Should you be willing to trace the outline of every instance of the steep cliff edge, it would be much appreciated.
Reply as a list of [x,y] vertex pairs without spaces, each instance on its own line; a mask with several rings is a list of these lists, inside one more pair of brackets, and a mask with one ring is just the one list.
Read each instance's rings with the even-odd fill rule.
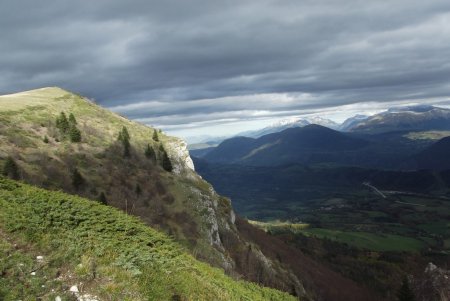
[[[11,160],[17,168],[16,177],[24,181],[47,189],[60,190],[103,202],[136,216],[151,226],[164,230],[189,249],[196,258],[222,268],[231,276],[242,277],[301,296],[308,295],[297,277],[278,261],[266,257],[257,245],[242,238],[235,225],[235,216],[229,200],[218,195],[211,186],[195,173],[192,161],[182,140],[168,136],[160,131],[126,119],[103,108],[80,96],[58,88],[45,88],[0,97],[0,165]],[[65,115],[70,125],[66,132],[60,123],[61,113]],[[71,126],[79,131],[81,140],[73,139]],[[171,169],[165,166],[165,151],[170,161]],[[128,148],[124,140],[124,136],[128,136]],[[252,258],[245,269],[243,263]]]

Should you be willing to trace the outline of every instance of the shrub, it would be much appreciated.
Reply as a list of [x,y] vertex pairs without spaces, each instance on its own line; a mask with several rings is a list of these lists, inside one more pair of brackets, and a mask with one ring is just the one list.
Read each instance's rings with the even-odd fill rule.
[[107,201],[106,196],[104,192],[101,192],[98,198],[98,201],[103,204],[106,205],[107,205],[108,202]]
[[8,157],[4,163],[2,174],[13,179],[18,179],[19,177],[19,172],[18,167],[14,160],[13,161],[12,157]]
[[142,194],[142,190],[139,184],[136,184],[135,191],[136,195],[139,196]]
[[44,143],[49,143],[48,137],[46,135],[43,140]]
[[79,169],[75,168],[72,173],[72,184],[74,187],[74,188],[78,190],[85,182],[84,178],[82,176],[78,170]]

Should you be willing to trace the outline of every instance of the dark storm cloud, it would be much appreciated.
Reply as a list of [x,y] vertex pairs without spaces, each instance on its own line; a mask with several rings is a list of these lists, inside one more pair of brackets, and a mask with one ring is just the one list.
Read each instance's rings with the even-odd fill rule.
[[206,122],[228,122],[274,116],[284,116],[303,109],[320,108],[364,101],[385,101],[442,97],[450,95],[450,4],[449,0],[327,1],[126,1],[99,0],[93,1],[40,1],[4,0],[0,5],[0,94],[45,86],[59,86],[84,94],[117,111],[147,123],[169,126]]

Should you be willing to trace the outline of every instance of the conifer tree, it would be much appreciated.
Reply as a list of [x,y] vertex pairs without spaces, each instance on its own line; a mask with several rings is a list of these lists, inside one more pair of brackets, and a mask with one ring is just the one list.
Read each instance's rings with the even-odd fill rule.
[[157,142],[159,142],[159,139],[158,134],[156,130],[156,128],[153,133],[153,140]]
[[145,155],[146,157],[154,162],[156,162],[156,156],[155,152],[152,147],[148,144],[146,149],[145,151]]
[[404,277],[402,284],[397,294],[398,300],[401,301],[415,301],[415,298],[413,290],[411,289],[409,281],[407,277]]
[[131,146],[129,140],[130,140],[130,136],[126,127],[124,125],[120,133],[119,134],[118,140],[121,141],[124,148],[124,154],[123,152],[124,157],[129,157],[130,155],[130,148]]
[[81,133],[79,129],[73,124],[71,124],[70,127],[69,131],[69,135],[71,142],[81,142]]
[[57,118],[56,122],[56,126],[61,132],[63,134],[67,133],[69,129],[69,123],[67,118],[64,112],[61,112],[59,117]]
[[18,167],[14,160],[13,161],[12,157],[8,157],[4,163],[3,169],[2,172],[3,175],[9,177],[13,179],[18,179],[19,177],[19,172]]
[[77,122],[73,113],[70,113],[69,117],[69,121],[68,119],[70,125],[77,125]]
[[160,147],[160,149],[162,157],[161,166],[162,164],[163,169],[169,172],[171,172],[173,169],[172,162],[171,164],[170,158],[169,158],[167,153],[162,144]]
[[49,143],[48,137],[46,135],[43,140],[44,143]]

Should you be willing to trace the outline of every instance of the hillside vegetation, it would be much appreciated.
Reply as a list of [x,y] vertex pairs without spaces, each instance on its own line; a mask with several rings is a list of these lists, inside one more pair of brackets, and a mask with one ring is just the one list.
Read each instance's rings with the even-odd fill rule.
[[[41,187],[53,190],[60,190],[92,199],[101,199],[106,203],[139,217],[148,224],[163,229],[173,235],[186,246],[195,250],[199,257],[218,266],[230,267],[230,260],[224,253],[218,238],[218,223],[229,223],[231,212],[229,201],[215,194],[208,183],[204,182],[191,170],[192,166],[184,142],[177,138],[168,136],[156,129],[129,120],[111,112],[80,96],[59,88],[45,88],[11,95],[0,96],[0,162],[2,166],[10,159],[17,165],[16,178]],[[80,142],[73,142],[69,135],[59,123],[62,113],[69,119],[73,115],[81,137]],[[212,221],[216,221],[215,232],[210,229]],[[173,168],[165,168],[168,159]],[[71,126],[68,119],[66,128]],[[8,171],[10,178],[15,176]]]
[[163,234],[145,225],[136,219],[108,206],[93,201],[59,192],[48,191],[0,177],[0,275],[0,300],[34,300],[39,297],[49,301],[59,296],[70,300],[70,288],[77,287],[79,296],[87,295],[103,300],[296,300],[287,294],[242,281],[234,281],[222,272],[196,260],[174,241]]
[[99,106],[86,98],[54,86],[15,94],[0,96],[0,166],[4,175],[50,190],[59,190],[102,202],[132,215],[138,216],[143,222],[173,237],[175,241],[188,249],[195,258],[222,269],[236,279],[242,278],[267,286],[283,290],[297,296],[308,296],[301,280],[275,257],[267,258],[258,246],[242,239],[234,223],[235,216],[229,200],[217,194],[209,183],[196,174],[185,143],[180,139],[168,136],[160,130],[132,121]]

